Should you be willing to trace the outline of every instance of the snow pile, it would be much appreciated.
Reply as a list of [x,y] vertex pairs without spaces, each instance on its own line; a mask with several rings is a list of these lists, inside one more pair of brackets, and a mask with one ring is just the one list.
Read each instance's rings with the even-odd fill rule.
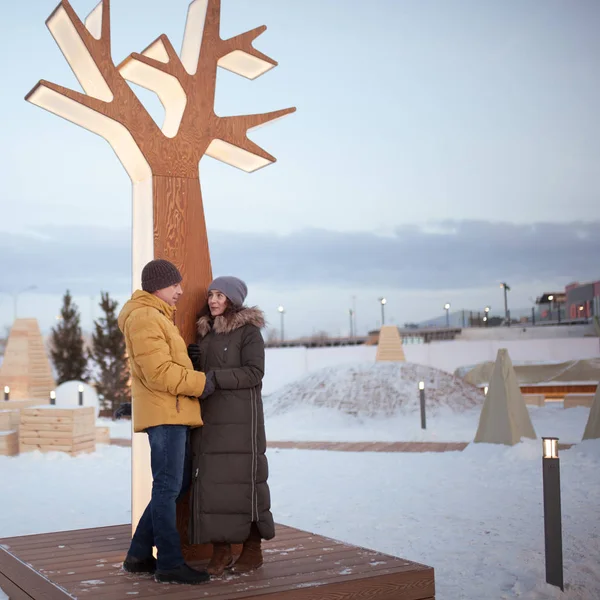
[[299,407],[322,407],[334,409],[340,412],[361,417],[386,417],[411,414],[420,411],[418,383],[424,381],[428,414],[435,415],[444,410],[459,413],[483,406],[483,393],[474,386],[457,377],[440,370],[421,365],[406,363],[372,363],[368,362],[326,368],[309,374],[283,387],[264,399],[265,415],[269,417],[283,414]]

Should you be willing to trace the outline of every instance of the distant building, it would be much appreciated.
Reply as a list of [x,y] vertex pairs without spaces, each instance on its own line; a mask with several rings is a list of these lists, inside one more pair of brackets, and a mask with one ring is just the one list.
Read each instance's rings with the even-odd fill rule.
[[581,284],[576,282],[569,285],[565,288],[566,300],[565,305],[567,316],[571,319],[589,319],[595,316],[600,316],[600,281],[596,281],[589,283]]

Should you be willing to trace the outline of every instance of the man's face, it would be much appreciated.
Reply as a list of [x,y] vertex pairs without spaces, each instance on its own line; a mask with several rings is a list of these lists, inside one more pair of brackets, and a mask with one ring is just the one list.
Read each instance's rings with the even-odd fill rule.
[[180,283],[153,292],[156,296],[171,306],[175,306],[181,296],[183,292],[182,288]]

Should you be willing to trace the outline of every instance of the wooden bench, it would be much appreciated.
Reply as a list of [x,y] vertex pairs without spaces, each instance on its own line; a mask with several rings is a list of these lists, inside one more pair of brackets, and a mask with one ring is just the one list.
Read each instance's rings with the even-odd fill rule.
[[526,405],[542,407],[545,406],[545,394],[522,394],[525,401]]

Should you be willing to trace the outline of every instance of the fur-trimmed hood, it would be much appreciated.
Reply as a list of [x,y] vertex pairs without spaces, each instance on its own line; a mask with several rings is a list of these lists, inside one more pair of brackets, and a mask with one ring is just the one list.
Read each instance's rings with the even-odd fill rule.
[[265,322],[264,313],[257,307],[243,307],[227,314],[218,316],[213,321],[210,315],[201,316],[197,323],[197,329],[198,333],[201,338],[205,337],[211,330],[218,334],[227,334],[248,324],[253,325],[261,329],[265,326]]

